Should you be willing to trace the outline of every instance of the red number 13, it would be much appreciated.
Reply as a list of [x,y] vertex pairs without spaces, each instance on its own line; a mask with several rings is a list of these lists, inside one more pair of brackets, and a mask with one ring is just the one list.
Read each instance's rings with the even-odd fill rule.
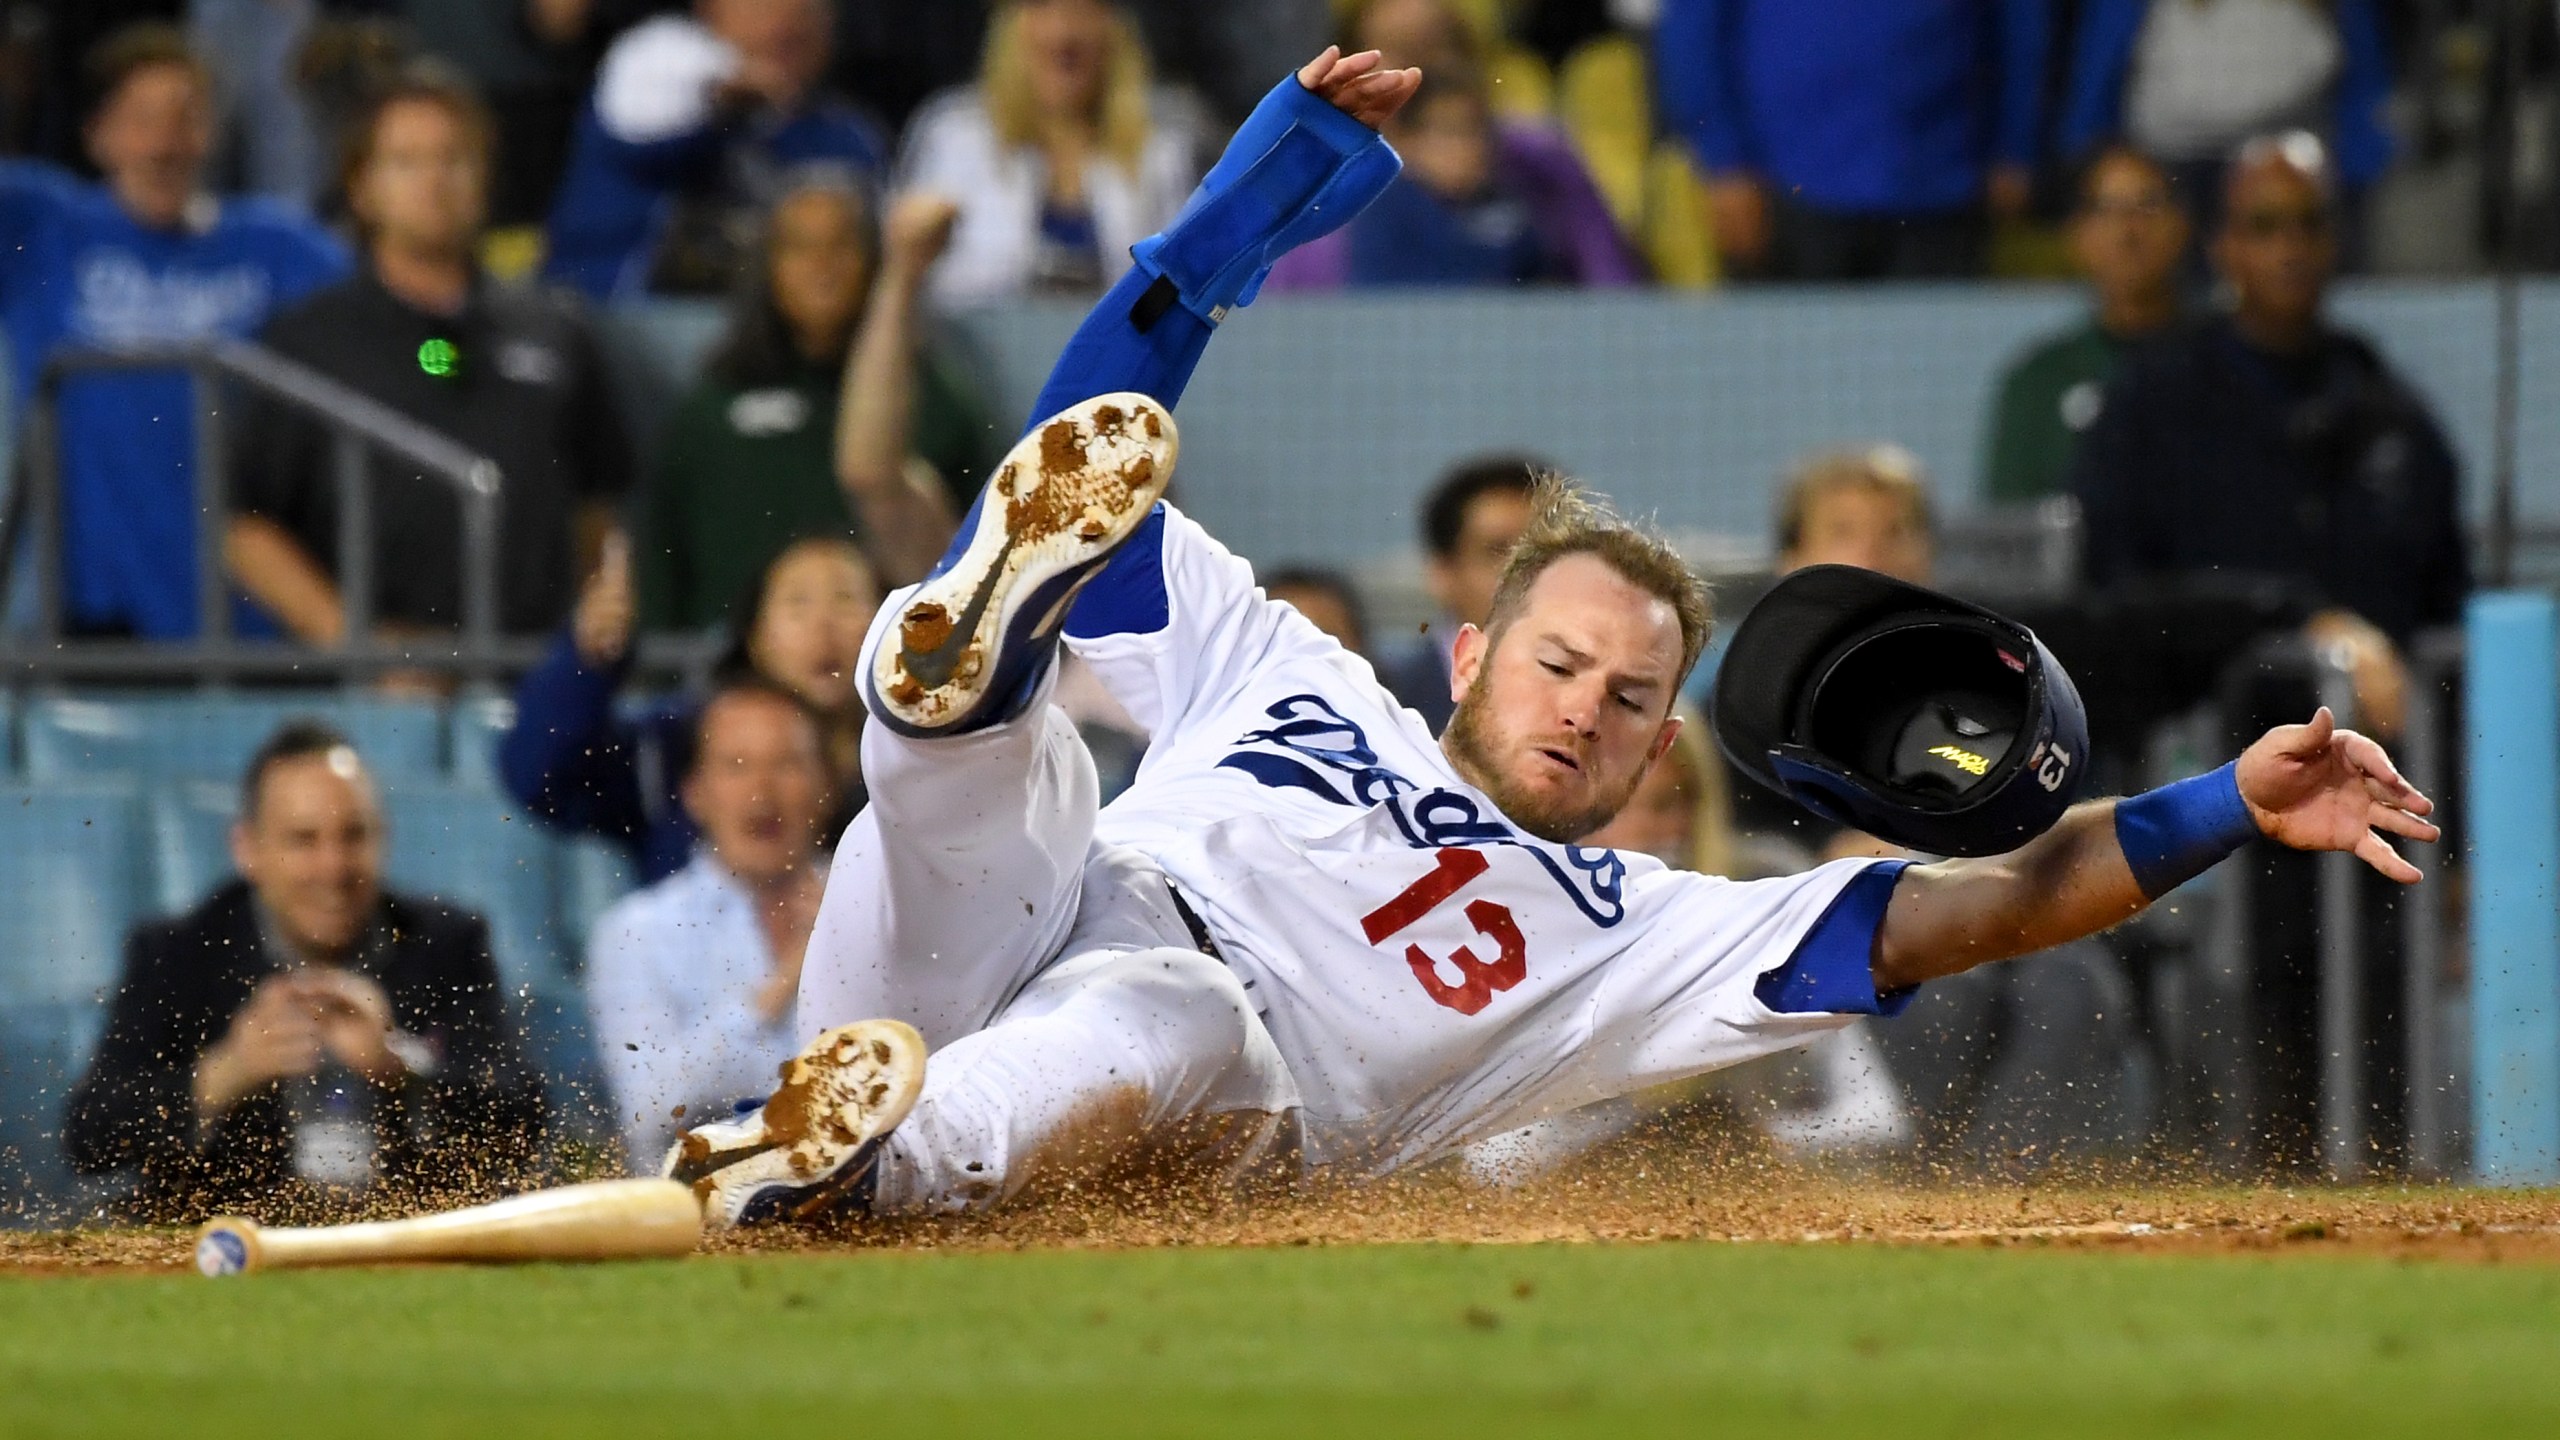
[[[1433,1001],[1469,1016],[1484,1010],[1496,992],[1508,990],[1526,978],[1525,940],[1509,907],[1487,899],[1468,903],[1464,913],[1480,934],[1499,945],[1499,957],[1491,963],[1480,960],[1471,949],[1461,945],[1446,962],[1465,978],[1463,984],[1452,986],[1442,979],[1433,958],[1418,945],[1407,945],[1404,958]],[[1477,848],[1449,847],[1438,851],[1435,867],[1394,898],[1362,918],[1364,934],[1374,946],[1408,927],[1455,895],[1460,888],[1489,869],[1489,862]]]

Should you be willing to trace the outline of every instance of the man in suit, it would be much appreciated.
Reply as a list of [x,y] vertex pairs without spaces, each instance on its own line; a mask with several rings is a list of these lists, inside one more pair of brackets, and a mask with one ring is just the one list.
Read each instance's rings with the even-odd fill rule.
[[1379,678],[1400,703],[1422,715],[1436,733],[1445,726],[1455,706],[1451,682],[1451,652],[1458,630],[1465,624],[1484,625],[1490,615],[1494,594],[1513,547],[1531,517],[1530,492],[1536,477],[1552,468],[1542,461],[1518,455],[1488,455],[1462,461],[1435,484],[1425,502],[1422,518],[1427,584],[1442,613],[1442,622],[1428,628],[1416,644],[1379,662]]
[[379,1205],[403,1195],[440,1200],[505,1184],[538,1152],[543,1115],[541,1089],[504,1018],[485,920],[475,914],[386,892],[380,882],[385,825],[369,776],[345,738],[315,721],[283,725],[249,761],[230,845],[239,874],[186,916],[139,926],[129,938],[124,972],[95,1059],[69,1102],[64,1138],[75,1170],[136,1175],[130,1206],[137,1215],[182,1221],[223,1208],[277,1219]]

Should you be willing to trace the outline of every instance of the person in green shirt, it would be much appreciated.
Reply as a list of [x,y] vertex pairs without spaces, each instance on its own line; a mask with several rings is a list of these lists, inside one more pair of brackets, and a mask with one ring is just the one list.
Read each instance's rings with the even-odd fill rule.
[[875,231],[866,193],[845,177],[814,170],[785,194],[772,211],[763,252],[699,383],[671,415],[644,499],[639,570],[643,624],[652,629],[694,629],[723,622],[744,600],[768,561],[793,540],[815,535],[853,536],[889,589],[922,577],[939,555],[994,457],[992,423],[964,373],[922,343],[919,301],[924,276],[947,243],[957,211],[947,199],[923,194],[902,197]]
[[2093,292],[2093,314],[2073,328],[2038,343],[2009,365],[2001,378],[1991,415],[1984,476],[1984,497],[1995,504],[2030,503],[2066,490],[2073,446],[2102,409],[2106,387],[2130,349],[2176,329],[2184,311],[2180,262],[2189,238],[2190,220],[2163,166],[2136,149],[2116,144],[2100,151],[2084,168],[2070,235],[2074,255]]

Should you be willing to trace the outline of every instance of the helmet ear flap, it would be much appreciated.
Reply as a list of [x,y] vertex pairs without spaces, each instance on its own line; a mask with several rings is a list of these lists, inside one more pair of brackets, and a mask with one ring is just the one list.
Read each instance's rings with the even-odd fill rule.
[[1823,819],[1855,828],[1862,824],[1855,812],[1859,809],[1856,781],[1818,753],[1801,746],[1783,746],[1771,752],[1770,764],[1780,783],[1778,788],[1796,802]]
[[1988,610],[1870,572],[1843,567],[1814,567],[1780,581],[1739,625],[1717,685],[1715,715],[1718,740],[1735,767],[1824,817],[1908,848],[1941,855],[1988,855],[2014,848],[2050,827],[2068,807],[2085,777],[2086,719],[2074,684],[2032,632]]

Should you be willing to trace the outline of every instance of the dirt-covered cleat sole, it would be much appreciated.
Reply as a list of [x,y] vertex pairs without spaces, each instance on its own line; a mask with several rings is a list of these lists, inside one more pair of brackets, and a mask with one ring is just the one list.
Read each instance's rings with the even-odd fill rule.
[[1000,464],[971,516],[972,532],[957,558],[908,597],[898,618],[898,634],[877,647],[869,680],[874,716],[903,734],[926,735],[975,728],[993,705],[1009,703],[1047,660],[1076,592],[1144,521],[1171,477],[1179,446],[1174,421],[1163,405],[1144,395],[1122,392],[1083,401],[1037,425]]
[[838,1026],[823,1032],[780,1070],[780,1084],[763,1106],[734,1119],[702,1125],[682,1134],[667,1156],[661,1174],[691,1186],[703,1204],[706,1223],[716,1229],[812,1218],[868,1187],[882,1140],[913,1108],[923,1086],[927,1049],[918,1031],[900,1020],[873,1020]]

